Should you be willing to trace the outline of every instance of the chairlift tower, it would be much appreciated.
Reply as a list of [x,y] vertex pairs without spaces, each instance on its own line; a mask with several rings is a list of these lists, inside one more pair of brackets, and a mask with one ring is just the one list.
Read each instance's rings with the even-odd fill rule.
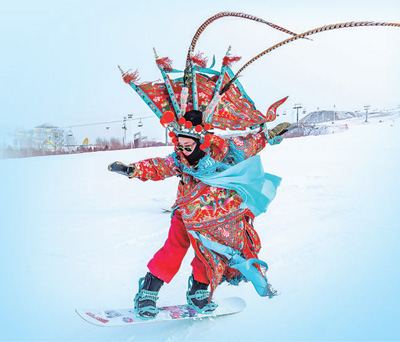
[[123,140],[123,146],[125,146],[126,138],[126,132],[127,128],[126,123],[127,118],[125,117],[124,116],[122,128],[124,133]]
[[368,122],[368,111],[370,107],[370,105],[366,105],[365,104],[364,109],[366,112],[366,117],[365,122]]
[[335,124],[336,110],[336,105],[334,105],[333,108],[334,108],[333,115],[333,119],[332,123]]
[[294,109],[298,110],[297,111],[297,126],[299,122],[299,109],[304,107],[301,106],[301,104],[295,104],[293,108]]
[[134,114],[130,113],[126,115],[128,116],[127,117],[130,123],[129,128],[131,132],[131,149],[134,148],[134,133],[132,127],[132,123]]

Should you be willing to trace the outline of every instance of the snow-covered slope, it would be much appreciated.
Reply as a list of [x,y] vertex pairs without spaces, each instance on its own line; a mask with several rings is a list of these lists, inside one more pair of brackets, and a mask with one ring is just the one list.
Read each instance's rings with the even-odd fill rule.
[[[400,120],[398,116],[382,123],[354,124],[344,133],[284,140],[280,145],[266,148],[261,154],[266,171],[281,176],[283,181],[276,198],[266,213],[258,217],[255,224],[263,243],[260,257],[269,263],[268,279],[281,295],[270,300],[258,297],[250,283],[235,287],[221,285],[216,292],[215,297],[240,296],[246,300],[247,308],[242,313],[217,319],[141,325],[122,328],[101,328],[88,324],[75,314],[74,307],[129,307],[137,290],[137,280],[147,272],[146,263],[162,245],[168,233],[169,216],[160,210],[173,201],[177,179],[170,179],[160,182],[140,182],[107,172],[107,165],[114,160],[130,162],[153,156],[165,156],[171,148],[154,148],[0,161],[1,179],[1,286],[0,340],[105,341],[182,341],[353,340],[400,340],[398,325],[400,316],[399,273],[400,216],[398,195],[400,191]],[[159,304],[184,303],[193,252],[190,250],[176,278],[161,290]]]

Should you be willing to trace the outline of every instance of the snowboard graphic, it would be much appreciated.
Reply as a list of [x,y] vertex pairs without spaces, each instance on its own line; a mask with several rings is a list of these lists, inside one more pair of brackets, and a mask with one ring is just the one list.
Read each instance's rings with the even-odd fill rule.
[[122,326],[145,323],[150,323],[163,321],[187,319],[199,319],[207,317],[214,317],[232,314],[242,311],[246,306],[245,301],[238,297],[230,297],[216,301],[215,301],[218,305],[217,309],[213,312],[209,314],[205,313],[201,314],[190,308],[186,305],[167,306],[159,308],[159,312],[156,318],[148,320],[136,317],[133,308],[125,309],[90,310],[76,309],[76,311],[82,318],[88,322],[99,326],[108,327]]

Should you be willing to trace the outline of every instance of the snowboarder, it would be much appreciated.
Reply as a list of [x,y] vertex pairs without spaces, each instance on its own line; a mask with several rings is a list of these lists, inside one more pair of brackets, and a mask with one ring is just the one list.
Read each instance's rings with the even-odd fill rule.
[[[224,12],[209,19],[200,27],[192,41],[183,71],[173,69],[171,60],[167,57],[160,58],[154,49],[157,65],[165,82],[151,82],[139,84],[138,70],[124,72],[119,66],[124,81],[132,87],[158,117],[162,126],[169,130],[169,135],[175,145],[175,151],[165,158],[154,158],[128,164],[116,162],[109,165],[109,170],[132,178],[157,181],[173,176],[180,177],[177,198],[173,208],[170,230],[165,244],[148,263],[149,272],[139,280],[139,290],[134,300],[136,314],[145,319],[154,318],[158,312],[157,307],[158,293],[165,282],[169,283],[179,269],[184,256],[191,244],[195,251],[195,256],[192,262],[193,271],[188,283],[187,304],[198,312],[212,312],[217,306],[211,299],[217,286],[224,281],[236,285],[243,281],[251,281],[260,296],[273,297],[276,293],[266,279],[267,264],[257,258],[262,244],[253,226],[254,218],[265,211],[275,196],[281,178],[265,173],[258,153],[268,144],[273,145],[282,142],[280,135],[289,127],[288,123],[280,124],[272,130],[267,130],[267,123],[275,120],[277,108],[286,101],[287,97],[272,104],[266,114],[262,114],[255,106],[230,68],[241,57],[231,56],[229,48],[223,60],[220,72],[209,67],[201,53],[193,54],[196,43],[202,31],[212,22],[225,16],[238,16],[245,19],[260,21],[256,17],[238,13]],[[214,129],[243,131],[249,128],[254,131],[248,135],[225,139],[213,133]],[[296,34],[274,24],[266,23],[270,26],[292,35]],[[172,79],[169,73],[183,73],[183,77]]]
[[[268,142],[262,130],[260,133],[225,140],[213,134],[208,152],[201,150],[199,138],[186,132],[179,133],[175,152],[165,158],[153,158],[126,165],[120,162],[115,162],[109,165],[109,170],[133,178],[138,178],[143,181],[150,180],[160,180],[173,176],[180,177],[178,192],[168,237],[164,245],[148,263],[149,272],[139,282],[139,291],[135,298],[135,309],[138,315],[147,318],[155,317],[157,313],[156,303],[158,298],[158,293],[164,282],[169,283],[178,271],[191,242],[196,253],[192,263],[193,273],[189,280],[187,299],[189,306],[200,312],[211,312],[217,307],[211,300],[211,293],[207,290],[210,283],[212,293],[220,282],[225,280],[231,283],[237,284],[246,277],[236,268],[229,267],[227,257],[219,253],[202,238],[239,252],[242,263],[252,259],[257,265],[257,255],[261,247],[258,235],[252,225],[254,214],[249,208],[243,208],[243,198],[233,189],[207,184],[202,171],[210,165],[214,168],[211,172],[213,176],[217,175],[237,164],[254,156],[262,150]],[[186,122],[190,122],[193,127],[203,124],[203,112],[192,109],[183,116]],[[270,193],[271,200],[280,181],[278,177],[269,175],[268,183],[274,188]],[[279,125],[269,132],[271,138],[285,131],[289,124],[285,123]],[[272,297],[275,293],[265,279],[261,294]],[[250,272],[254,273],[254,277],[266,279],[258,266],[249,266]],[[242,166],[246,167],[255,166],[257,161]],[[204,236],[199,239],[199,234]]]
[[[273,145],[282,142],[280,135],[289,127],[288,123],[280,124],[272,130],[267,130],[266,123],[276,120],[276,109],[288,98],[275,102],[264,115],[256,109],[254,103],[247,95],[238,79],[243,70],[263,56],[290,42],[325,31],[352,27],[371,26],[391,26],[400,27],[400,23],[370,22],[352,22],[327,25],[298,34],[272,23],[247,14],[231,12],[221,12],[207,19],[196,32],[191,42],[183,71],[173,69],[171,60],[167,57],[159,58],[155,51],[156,61],[165,83],[150,82],[139,84],[139,72],[121,71],[124,81],[132,87],[158,117],[162,125],[169,130],[176,150],[165,158],[154,158],[126,165],[120,162],[109,164],[109,170],[134,178],[157,181],[173,176],[180,177],[177,200],[174,207],[168,239],[148,264],[149,273],[139,281],[139,291],[135,298],[135,309],[138,316],[149,319],[157,315],[156,303],[159,291],[164,282],[169,282],[178,271],[184,255],[191,244],[196,252],[192,263],[193,273],[189,280],[187,295],[188,304],[199,312],[211,312],[217,307],[211,300],[215,289],[223,280],[236,285],[243,280],[251,281],[259,295],[271,297],[276,294],[265,277],[266,263],[256,258],[261,247],[258,235],[252,226],[254,218],[265,211],[275,196],[281,178],[264,172],[258,153],[268,144]],[[193,54],[198,39],[207,26],[219,19],[228,16],[237,17],[262,23],[293,36],[265,50],[247,62],[234,74],[229,67],[241,57],[230,56],[230,47],[223,61],[220,73],[213,69],[215,59],[209,68],[201,53]],[[260,132],[242,137],[224,139],[214,134],[212,129],[246,130],[258,128]],[[183,73],[183,77],[171,79],[169,73]]]

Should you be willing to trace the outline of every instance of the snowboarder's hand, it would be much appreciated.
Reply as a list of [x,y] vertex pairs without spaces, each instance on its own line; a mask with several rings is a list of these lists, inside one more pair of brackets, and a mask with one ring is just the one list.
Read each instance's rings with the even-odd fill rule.
[[129,177],[130,176],[132,175],[135,170],[135,167],[132,165],[126,165],[118,161],[117,161],[108,165],[108,169],[109,171],[118,173]]
[[287,131],[290,125],[290,123],[286,122],[282,122],[284,123],[279,124],[272,129],[267,131],[270,139],[273,139],[275,136],[283,134]]

